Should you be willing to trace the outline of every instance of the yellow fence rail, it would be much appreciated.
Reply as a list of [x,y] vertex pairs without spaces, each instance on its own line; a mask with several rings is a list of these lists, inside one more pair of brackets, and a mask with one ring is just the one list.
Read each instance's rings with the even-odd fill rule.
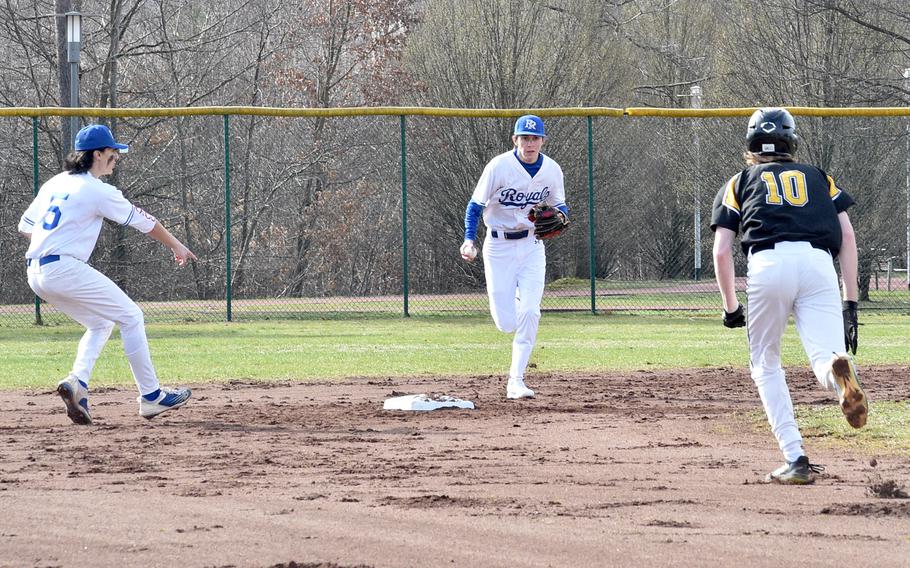
[[[548,116],[610,117],[614,118],[631,117],[662,117],[685,118],[749,116],[757,107],[687,109],[671,108],[631,107],[627,108],[595,107],[533,108],[505,109],[465,109],[434,107],[363,107],[297,108],[230,106],[202,106],[194,107],[130,108],[14,107],[0,108],[0,116],[39,117],[43,116],[138,117],[226,115],[280,116],[287,117],[333,117],[356,116],[416,116],[506,118],[529,114]],[[786,107],[793,115],[841,117],[853,116],[872,117],[910,116],[910,107]]]

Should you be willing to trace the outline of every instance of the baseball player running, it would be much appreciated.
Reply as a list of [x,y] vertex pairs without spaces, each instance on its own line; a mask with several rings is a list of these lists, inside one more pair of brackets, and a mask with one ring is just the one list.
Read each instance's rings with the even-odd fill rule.
[[[803,447],[781,361],[781,339],[791,313],[816,377],[823,387],[835,390],[849,425],[860,429],[867,421],[868,404],[847,348],[856,349],[857,249],[854,231],[846,210],[855,202],[822,169],[793,161],[798,141],[793,117],[783,108],[761,108],[750,117],[747,133],[746,169],[732,177],[719,191],[714,202],[711,228],[716,232],[713,251],[716,275],[724,306],[724,325],[731,328],[747,325],[751,372],[770,425],[787,463],[769,474],[766,481],[788,484],[810,484],[823,467],[810,464]],[[741,229],[741,246],[748,259],[747,286],[748,322],[735,294],[732,243]],[[839,259],[843,280],[844,303],[842,307],[834,258]]]
[[35,293],[84,326],[86,330],[80,341],[72,370],[57,386],[57,392],[64,402],[68,416],[75,424],[92,424],[88,401],[88,386],[93,367],[115,324],[119,325],[125,353],[140,394],[138,398],[140,415],[149,419],[163,412],[180,407],[190,398],[191,392],[187,388],[173,389],[160,387],[150,356],[142,311],[115,283],[87,264],[98,238],[104,218],[137,229],[162,243],[173,251],[177,264],[181,266],[197,257],[153,217],[128,201],[117,188],[104,182],[99,178],[111,174],[127,145],[117,143],[107,126],[95,124],[82,128],[75,138],[75,150],[65,158],[64,171],[46,182],[21,218],[17,229],[31,241],[26,255],[28,283]]
[[546,261],[544,243],[535,236],[535,225],[527,216],[536,204],[543,202],[557,208],[563,224],[568,222],[568,209],[565,203],[563,172],[555,161],[540,152],[546,137],[543,120],[536,116],[526,115],[516,121],[512,137],[514,148],[493,158],[485,167],[466,209],[465,220],[465,239],[460,248],[461,257],[470,262],[476,257],[475,239],[481,214],[487,229],[483,250],[485,275],[491,314],[497,328],[504,333],[514,333],[511,364],[506,392],[508,399],[533,398],[536,393],[524,384],[524,374],[535,343],[541,313],[540,306],[544,289]]

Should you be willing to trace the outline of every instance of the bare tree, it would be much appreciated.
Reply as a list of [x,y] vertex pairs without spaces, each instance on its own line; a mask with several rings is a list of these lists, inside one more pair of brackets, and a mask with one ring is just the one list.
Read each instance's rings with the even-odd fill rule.
[[[692,85],[704,87],[706,107],[766,105],[823,106],[907,105],[910,93],[900,73],[910,65],[906,0],[768,0],[759,7],[745,0],[300,0],[288,3],[277,0],[4,0],[0,5],[0,102],[8,106],[65,105],[69,94],[62,13],[76,8],[83,13],[81,100],[84,106],[131,107],[242,105],[312,108],[409,104],[463,108],[542,108],[568,106],[689,106]],[[227,240],[232,238],[233,291],[242,297],[395,293],[402,287],[399,117],[292,118],[231,116],[226,147],[223,117],[139,117],[108,121],[132,149],[113,182],[132,199],[157,215],[200,254],[200,261],[164,286],[155,277],[169,262],[130,231],[106,227],[94,259],[140,299],[222,298],[226,288]],[[743,119],[666,120],[597,118],[593,120],[594,219],[587,219],[587,120],[575,117],[547,118],[550,139],[544,150],[563,165],[574,227],[550,247],[550,277],[588,277],[588,228],[595,227],[595,269],[600,278],[689,278],[695,250],[691,243],[697,192],[709,198],[739,164]],[[457,262],[465,204],[485,162],[508,147],[512,118],[479,119],[408,117],[406,124],[411,289],[426,292],[477,288],[482,267]],[[874,267],[886,258],[905,255],[903,240],[896,238],[895,209],[901,209],[905,130],[901,121],[799,117],[802,157],[827,169],[858,201],[851,213],[860,234],[866,290]],[[27,290],[7,284],[6,275],[21,272],[21,244],[14,227],[32,192],[31,120],[3,119],[0,145],[9,159],[0,172],[0,268],[4,296],[27,299]],[[67,145],[66,119],[39,120],[39,179],[58,171]],[[225,159],[229,159],[232,193],[226,204]],[[232,233],[226,232],[226,212],[233,218]]]
[[[306,6],[289,38],[296,47],[283,72],[282,79],[297,88],[303,104],[314,107],[390,104],[406,86],[397,64],[407,26],[413,21],[412,0],[398,0],[383,2],[360,2],[325,0],[311,0]],[[380,164],[388,164],[389,154],[376,152],[377,146],[373,140],[382,127],[358,119],[356,130],[347,129],[337,121],[330,123],[320,117],[313,120],[303,140],[308,143],[309,165],[299,201],[295,253],[296,265],[290,279],[289,294],[298,295],[304,293],[306,281],[314,271],[314,261],[334,263],[331,258],[357,259],[372,256],[349,246],[348,254],[338,255],[314,251],[314,237],[321,239],[328,235],[319,226],[324,218],[315,213],[328,216],[327,228],[351,228],[350,217],[337,217],[353,203],[358,204],[362,215],[384,215],[393,203],[383,199],[368,208],[363,195],[346,195],[339,182],[352,183],[367,189],[358,179],[363,179]],[[339,164],[332,157],[354,151],[368,158],[354,170],[348,169],[341,177],[333,171]],[[387,235],[373,236],[365,240],[353,240],[354,233],[339,238],[350,245],[368,244],[378,237],[388,249]]]
[[[610,34],[604,34],[599,3],[440,0],[427,3],[422,22],[410,41],[406,61],[408,70],[421,80],[421,89],[412,93],[411,100],[419,104],[461,107],[529,108],[553,106],[608,106],[609,99],[617,97],[628,72],[619,63],[624,53]],[[439,235],[434,240],[420,239],[429,248],[420,255],[427,265],[414,268],[431,291],[473,284],[483,278],[478,266],[456,279],[440,276],[437,271],[452,264],[451,259],[461,239],[465,205],[486,160],[510,147],[509,132],[513,120],[486,120],[446,118],[412,133],[417,160],[412,170],[414,207],[423,213],[415,230],[424,235]],[[578,228],[552,247],[567,247],[562,253],[550,254],[551,258],[574,259],[569,265],[550,265],[551,277],[587,272],[587,254],[573,255],[576,244],[584,249],[585,187],[585,128],[579,119],[552,119],[547,122],[549,138],[544,151],[559,161],[567,175],[567,199],[575,209]],[[447,25],[454,19],[459,26]]]
[[[830,0],[779,0],[765,3],[761,11],[752,10],[749,3],[740,4],[729,13],[730,39],[738,48],[725,50],[721,63],[725,91],[767,104],[834,107],[902,104],[906,98],[899,71],[910,64],[910,52],[906,32],[907,15],[902,2],[881,1],[863,4]],[[860,248],[861,299],[867,300],[871,271],[883,254],[899,252],[894,245],[893,231],[884,231],[898,198],[889,191],[900,172],[899,140],[903,133],[898,123],[879,124],[873,132],[865,122],[846,118],[800,118],[799,126],[803,140],[799,152],[800,156],[830,172],[857,200],[857,207],[852,210]]]

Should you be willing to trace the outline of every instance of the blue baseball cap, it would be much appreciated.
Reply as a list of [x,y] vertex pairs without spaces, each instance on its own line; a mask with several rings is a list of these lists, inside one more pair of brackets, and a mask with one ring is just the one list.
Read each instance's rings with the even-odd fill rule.
[[546,137],[544,123],[540,117],[533,115],[525,115],[518,118],[515,124],[513,135],[534,135],[542,137]]
[[114,148],[124,152],[128,151],[129,146],[125,144],[121,144],[116,142],[110,130],[107,126],[99,124],[94,124],[83,127],[77,134],[75,138],[75,151],[84,151],[97,150],[107,148]]

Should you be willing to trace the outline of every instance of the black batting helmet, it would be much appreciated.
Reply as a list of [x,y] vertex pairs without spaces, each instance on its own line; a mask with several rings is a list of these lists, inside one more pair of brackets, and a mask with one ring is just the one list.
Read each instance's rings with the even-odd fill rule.
[[794,154],[797,148],[798,138],[795,129],[795,122],[792,115],[785,109],[777,107],[770,107],[757,109],[750,118],[746,136],[748,150],[756,154],[773,156],[783,154]]

